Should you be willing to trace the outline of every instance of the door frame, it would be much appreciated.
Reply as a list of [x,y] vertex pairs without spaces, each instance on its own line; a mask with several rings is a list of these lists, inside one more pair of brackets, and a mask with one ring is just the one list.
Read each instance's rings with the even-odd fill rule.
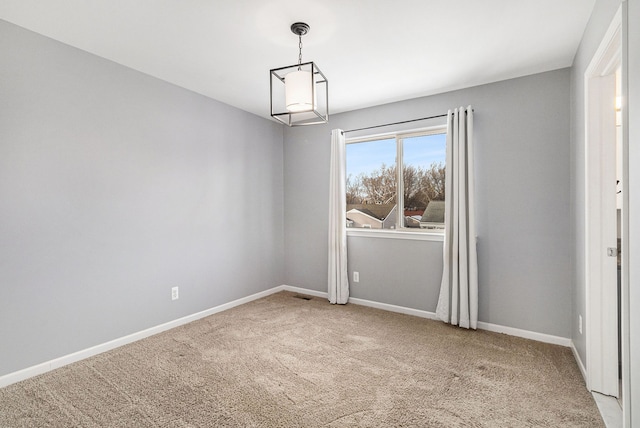
[[[600,215],[603,191],[602,174],[608,172],[604,170],[601,156],[603,149],[615,151],[615,120],[613,124],[613,130],[608,129],[612,124],[606,121],[600,113],[604,94],[615,95],[615,80],[609,78],[622,63],[622,14],[619,8],[584,74],[585,117],[585,264],[586,311],[585,315],[586,329],[586,380],[588,389],[615,397],[619,397],[618,366],[618,319],[617,290],[605,286],[601,280],[603,274],[614,275],[607,271],[607,248],[618,244],[604,241],[601,235],[604,226],[611,227],[610,221]],[[602,148],[602,137],[612,131],[613,143],[609,147]],[[625,227],[622,231],[623,243],[628,239],[628,232]],[[626,218],[627,205],[623,204],[622,215]],[[628,189],[624,182],[623,189]],[[613,113],[613,102],[611,108]]]

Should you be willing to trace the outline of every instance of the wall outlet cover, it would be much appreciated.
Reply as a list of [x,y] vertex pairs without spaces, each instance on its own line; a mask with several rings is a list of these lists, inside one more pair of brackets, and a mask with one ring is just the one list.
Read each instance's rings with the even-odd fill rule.
[[579,333],[582,334],[582,317],[583,316],[579,315],[579,326],[578,324],[579,329]]

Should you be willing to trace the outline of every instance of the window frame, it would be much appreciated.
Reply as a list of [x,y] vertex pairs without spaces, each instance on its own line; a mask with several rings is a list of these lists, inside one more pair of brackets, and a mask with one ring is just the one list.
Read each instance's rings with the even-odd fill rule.
[[[345,145],[361,143],[394,138],[396,142],[396,193],[396,203],[398,207],[398,213],[394,229],[377,229],[355,228],[346,228],[348,236],[389,239],[400,239],[434,241],[443,241],[444,237],[445,229],[423,229],[409,228],[402,226],[404,215],[400,215],[400,212],[404,213],[404,189],[403,168],[404,164],[403,151],[403,141],[407,138],[447,133],[447,124],[441,124],[428,127],[422,128],[368,135],[359,136],[345,139]],[[446,164],[446,153],[445,155],[445,166]]]

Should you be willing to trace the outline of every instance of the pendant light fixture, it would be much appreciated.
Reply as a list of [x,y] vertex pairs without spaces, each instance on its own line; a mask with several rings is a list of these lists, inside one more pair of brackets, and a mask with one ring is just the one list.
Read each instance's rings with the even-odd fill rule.
[[302,63],[302,36],[308,33],[310,28],[307,23],[297,22],[291,25],[291,31],[299,38],[299,50],[298,63],[293,65],[270,70],[270,96],[271,116],[286,125],[295,126],[316,124],[328,122],[328,80],[313,62]]

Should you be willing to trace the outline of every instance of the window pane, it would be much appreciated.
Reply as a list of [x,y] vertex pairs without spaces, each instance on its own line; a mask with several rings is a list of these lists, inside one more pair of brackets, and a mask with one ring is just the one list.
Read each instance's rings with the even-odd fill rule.
[[432,134],[420,136],[403,138],[403,176],[404,218],[403,227],[438,230],[444,229],[444,199],[446,148],[446,134]]
[[397,211],[396,204],[397,181],[396,176],[396,138],[387,139],[377,140],[358,143],[351,143],[346,145],[346,163],[347,227],[379,229],[385,228],[390,229],[395,228]]

